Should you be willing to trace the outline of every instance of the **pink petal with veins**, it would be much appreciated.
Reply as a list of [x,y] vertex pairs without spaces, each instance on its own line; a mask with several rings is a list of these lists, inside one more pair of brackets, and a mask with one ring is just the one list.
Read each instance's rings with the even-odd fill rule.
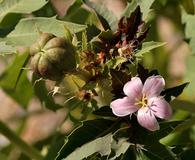
[[136,112],[139,108],[138,107],[134,105],[135,101],[131,101],[128,97],[125,97],[121,99],[117,99],[111,102],[111,105],[110,105],[112,109],[112,112],[117,116],[121,117],[129,115],[132,113]]
[[137,119],[139,124],[143,127],[151,131],[155,131],[160,129],[159,125],[154,115],[151,110],[147,107],[142,107],[142,108],[138,110]]
[[123,90],[125,94],[126,95],[131,98],[133,99],[137,99],[141,98],[142,94],[143,85],[141,79],[138,77],[135,77],[131,78],[131,81],[127,82],[124,86]]
[[155,97],[159,96],[162,91],[163,90],[165,86],[165,82],[163,77],[159,76],[152,76],[148,78],[147,78],[144,84],[142,93],[146,95],[148,98]]
[[148,104],[153,112],[153,114],[157,117],[161,118],[162,119],[169,119],[172,115],[172,110],[168,102],[166,102],[166,100],[162,97],[154,97],[152,98],[151,98],[148,100]]

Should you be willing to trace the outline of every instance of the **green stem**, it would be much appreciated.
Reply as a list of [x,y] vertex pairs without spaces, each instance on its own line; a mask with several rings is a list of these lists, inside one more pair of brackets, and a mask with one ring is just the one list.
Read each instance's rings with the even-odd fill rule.
[[87,83],[91,77],[91,75],[86,71],[80,68],[78,68],[73,72],[73,76],[74,75],[81,79]]
[[13,143],[18,147],[20,148],[22,152],[23,152],[31,158],[34,159],[38,160],[42,160],[43,158],[43,157],[39,152],[39,151],[34,148],[26,143],[11,130],[6,126],[6,124],[0,120],[0,133],[5,136],[5,137],[9,139],[9,141]]

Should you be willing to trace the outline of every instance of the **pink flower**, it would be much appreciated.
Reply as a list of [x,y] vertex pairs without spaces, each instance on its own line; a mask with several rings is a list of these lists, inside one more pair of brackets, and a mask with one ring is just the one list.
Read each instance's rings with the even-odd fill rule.
[[111,104],[112,112],[117,116],[121,117],[129,115],[137,111],[137,119],[139,124],[145,128],[151,131],[159,130],[159,125],[156,119],[156,117],[158,117],[162,119],[168,119],[172,116],[172,111],[170,106],[162,96],[160,96],[161,91],[163,90],[165,86],[165,82],[162,76],[152,76],[148,78],[147,79],[143,86],[141,79],[138,77],[133,77],[130,81],[125,84],[123,90],[126,96],[126,97],[112,101]]

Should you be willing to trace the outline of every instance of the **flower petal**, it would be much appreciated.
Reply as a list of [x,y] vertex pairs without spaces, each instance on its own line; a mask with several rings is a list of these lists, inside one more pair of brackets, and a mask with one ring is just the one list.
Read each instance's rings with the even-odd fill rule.
[[148,104],[150,107],[152,111],[155,116],[160,118],[163,119],[168,119],[170,118],[172,114],[172,110],[168,102],[166,102],[166,100],[162,97],[152,97],[154,98],[151,98],[148,100]]
[[125,94],[126,95],[130,98],[135,99],[141,98],[142,94],[142,90],[143,86],[141,79],[138,77],[135,77],[131,78],[131,81],[127,82],[124,86],[123,90]]
[[144,84],[142,93],[146,95],[149,98],[159,96],[161,92],[164,88],[165,86],[165,82],[163,77],[159,76],[152,76],[148,78],[147,78]]
[[125,97],[121,99],[117,99],[113,101],[112,101],[110,105],[112,109],[112,112],[117,116],[121,117],[129,115],[132,113],[136,112],[138,109],[138,107],[134,105],[135,102],[130,100],[128,97]]
[[138,110],[137,119],[140,125],[145,128],[151,131],[155,131],[160,129],[159,125],[154,115],[148,107],[142,107],[142,108]]

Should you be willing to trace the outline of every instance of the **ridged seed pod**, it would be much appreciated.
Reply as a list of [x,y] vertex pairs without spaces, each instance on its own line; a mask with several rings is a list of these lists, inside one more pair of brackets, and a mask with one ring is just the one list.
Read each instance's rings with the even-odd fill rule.
[[75,50],[73,46],[70,42],[63,38],[54,36],[53,34],[47,33],[42,33],[35,43],[30,47],[30,55],[32,56],[31,61],[31,66],[34,72],[38,74],[42,77],[48,79],[57,81],[63,78],[64,74],[68,72],[71,72],[76,66],[75,54]]

